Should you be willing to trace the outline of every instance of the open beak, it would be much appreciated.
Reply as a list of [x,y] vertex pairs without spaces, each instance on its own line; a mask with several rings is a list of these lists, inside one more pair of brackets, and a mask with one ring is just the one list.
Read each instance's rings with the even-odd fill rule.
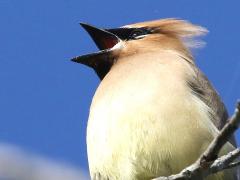
[[114,47],[120,40],[117,36],[110,32],[104,29],[100,29],[90,25],[84,23],[80,23],[83,28],[87,31],[94,41],[100,50],[110,49]]
[[114,34],[107,30],[103,29],[97,28],[91,25],[83,23],[80,23],[80,24],[89,34],[100,50],[100,51],[84,55],[78,56],[72,59],[71,60],[78,63],[84,64],[93,68],[100,62],[96,62],[104,58],[106,61],[107,56],[110,56],[111,52],[116,48],[118,48],[116,46],[121,40]]

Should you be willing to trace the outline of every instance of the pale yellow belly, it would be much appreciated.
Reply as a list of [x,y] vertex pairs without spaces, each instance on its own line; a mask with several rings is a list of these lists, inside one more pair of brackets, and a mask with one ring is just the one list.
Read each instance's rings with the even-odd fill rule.
[[[204,110],[200,111],[196,105],[200,106],[193,101],[192,103],[182,101],[178,106],[168,108],[154,105],[154,107],[147,106],[143,109],[137,109],[141,107],[133,107],[131,113],[125,113],[112,109],[106,112],[96,115],[90,117],[87,136],[89,163],[91,173],[99,172],[103,176],[118,180],[141,180],[145,180],[153,178],[157,176],[165,176],[177,173],[187,166],[194,162],[206,148],[211,141],[216,132]],[[212,178],[211,180],[222,180],[221,176]],[[155,110],[157,106],[160,110]],[[101,112],[100,108],[97,112]]]

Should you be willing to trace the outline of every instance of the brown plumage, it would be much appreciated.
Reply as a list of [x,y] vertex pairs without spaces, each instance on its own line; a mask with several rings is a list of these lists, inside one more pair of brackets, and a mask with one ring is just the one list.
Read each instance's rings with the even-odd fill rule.
[[[227,118],[227,112],[218,94],[204,75],[197,67],[189,48],[199,46],[193,38],[205,34],[207,30],[199,26],[194,25],[186,21],[175,19],[164,19],[160,20],[127,25],[116,29],[99,29],[86,24],[82,24],[102,51],[74,58],[73,60],[93,68],[102,80],[96,92],[91,105],[87,131],[87,140],[90,171],[92,179],[135,180],[146,180],[160,176],[167,176],[178,172],[195,161],[206,148],[226,122]],[[208,180],[237,180],[235,170],[229,170],[209,177]],[[233,149],[233,145],[227,143],[221,152],[221,155]],[[231,142],[234,144],[234,137]]]

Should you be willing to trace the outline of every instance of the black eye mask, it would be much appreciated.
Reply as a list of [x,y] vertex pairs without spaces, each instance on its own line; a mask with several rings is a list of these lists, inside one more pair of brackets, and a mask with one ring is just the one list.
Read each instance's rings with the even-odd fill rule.
[[117,28],[115,29],[106,29],[106,31],[108,31],[114,34],[118,37],[123,40],[134,40],[139,39],[141,38],[137,38],[142,36],[145,35],[153,33],[147,28]]

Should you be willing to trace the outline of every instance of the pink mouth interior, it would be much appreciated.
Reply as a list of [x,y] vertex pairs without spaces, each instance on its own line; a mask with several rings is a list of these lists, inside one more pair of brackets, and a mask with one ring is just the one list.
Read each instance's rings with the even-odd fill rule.
[[118,42],[118,40],[113,38],[104,38],[102,39],[101,40],[101,46],[105,49],[109,49],[115,46]]

